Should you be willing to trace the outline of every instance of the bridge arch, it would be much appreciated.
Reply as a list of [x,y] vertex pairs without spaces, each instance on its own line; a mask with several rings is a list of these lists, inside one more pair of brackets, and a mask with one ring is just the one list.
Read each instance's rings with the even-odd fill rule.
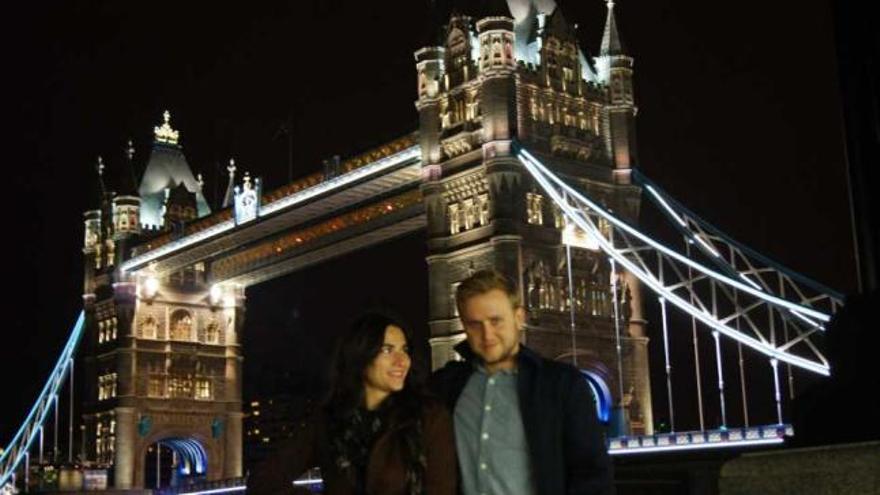
[[136,486],[163,488],[170,486],[177,486],[186,479],[208,480],[222,477],[220,455],[212,441],[199,435],[172,430],[157,433],[149,436],[142,441],[138,457],[139,467],[136,475],[141,477]]
[[572,355],[577,358],[577,367],[587,382],[595,400],[597,416],[600,422],[607,424],[610,420],[612,407],[614,403],[611,388],[613,382],[611,370],[598,359],[592,351],[578,349],[573,352],[566,352],[556,357],[555,361],[572,362]]

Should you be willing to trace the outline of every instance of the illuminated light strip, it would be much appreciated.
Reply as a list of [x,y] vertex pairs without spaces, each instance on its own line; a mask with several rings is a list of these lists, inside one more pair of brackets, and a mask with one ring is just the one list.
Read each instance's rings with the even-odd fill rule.
[[230,219],[204,230],[160,247],[150,251],[144,254],[133,258],[122,264],[120,268],[123,273],[130,271],[133,267],[146,264],[156,259],[165,255],[192,245],[214,236],[219,235],[233,229],[235,225],[234,219]]
[[694,233],[693,238],[700,244],[713,255],[720,258],[721,256],[716,249],[712,246],[699,235]]
[[[264,216],[305,201],[319,195],[394,167],[400,164],[421,157],[421,147],[416,145],[395,154],[349,172],[271,203],[260,209],[259,216]],[[192,245],[214,236],[227,232],[235,227],[235,221],[231,219],[216,225],[205,230],[183,238],[131,259],[121,265],[121,271],[126,272],[137,266],[146,264],[165,255]]]
[[[183,492],[178,495],[206,495],[226,493],[242,492],[246,490],[246,485],[241,486],[220,488],[190,492]],[[317,479],[305,480],[297,480],[293,481],[293,485],[298,486],[305,486],[315,484],[323,483],[322,477]]]
[[823,331],[825,330],[825,327],[818,323],[810,319],[799,312],[795,310],[791,310],[790,312],[810,325],[814,327],[818,328]]
[[[784,299],[764,293],[693,261],[649,238],[640,232],[606,211],[599,205],[588,199],[579,192],[557,177],[527,151],[521,147],[519,157],[529,169],[529,164],[538,169],[538,174],[532,173],[533,176],[540,175],[553,181],[568,193],[586,205],[614,225],[676,260],[718,280],[733,286],[745,292],[772,303],[783,307],[801,312],[825,322],[830,321],[830,316],[814,309],[798,305]],[[558,204],[563,202],[557,199]],[[522,160],[523,156],[527,160]]]
[[321,478],[316,478],[318,479],[302,480],[296,480],[292,482],[296,486],[303,486],[315,484],[323,483],[323,479]]
[[739,276],[744,280],[754,287],[754,288],[758,290],[762,290],[762,288],[755,282],[749,278],[743,273],[739,273]]
[[307,189],[273,202],[261,209],[261,215],[270,214],[328,191],[345,185],[413,159],[420,157],[421,151],[420,146],[416,145],[390,156],[381,159],[366,166],[360,167],[352,171],[329,180]]
[[[742,255],[748,258],[753,258],[766,265],[765,269],[785,275],[830,299],[841,305],[844,295],[796,272],[766,257],[745,245],[729,237],[719,229],[699,217],[675,200],[670,198],[677,208],[685,214],[693,222],[719,237],[721,241],[740,251]],[[636,178],[646,187],[651,187],[654,183],[642,173],[634,169]],[[657,190],[668,196],[659,186],[652,186]]]
[[243,486],[221,488],[205,490],[201,491],[189,492],[183,492],[177,495],[203,495],[214,494],[227,493],[242,492],[246,490],[246,486],[242,485]]
[[[561,199],[558,193],[541,173],[537,173],[530,167],[536,164],[522,160],[524,165],[563,211],[584,231],[593,233],[603,250],[619,262],[632,273],[639,275],[639,278],[657,293],[710,327],[729,337],[742,343],[761,353],[824,376],[830,376],[829,367],[779,350],[720,323],[707,313],[698,311],[676,294],[670,292],[651,274],[646,273],[625,257],[618,253],[592,224],[584,219],[571,205]],[[604,218],[653,246],[660,251],[666,253],[682,262],[693,266],[704,273],[741,288],[754,295],[767,297],[766,295],[747,286],[716,273],[673,252],[651,240],[597,207],[577,192],[566,186],[567,190],[590,207],[603,214]],[[786,301],[772,298],[785,303],[787,307],[792,305]],[[523,149],[519,157],[527,156]],[[556,181],[560,181],[548,173]]]
[[[69,338],[50,376],[25,420],[14,437],[0,456],[0,468],[4,469],[0,474],[0,487],[5,486],[8,481],[38,435],[40,428],[32,428],[22,447],[18,450],[11,463],[7,464],[9,457],[29,427],[35,425],[42,425],[46,418],[51,407],[45,401],[54,399],[65,380],[65,376],[72,361],[72,355],[76,349],[84,328],[85,314],[82,310],[79,315]],[[43,409],[37,418],[37,412],[42,405]]]
[[687,224],[671,207],[659,194],[650,184],[645,186],[648,190],[660,203],[675,220],[683,227],[687,228]]
[[731,448],[766,445],[776,445],[784,442],[784,438],[780,437],[752,440],[742,440],[711,442],[706,442],[695,444],[652,446],[624,447],[617,449],[609,449],[609,455],[624,455],[667,452],[727,448]]

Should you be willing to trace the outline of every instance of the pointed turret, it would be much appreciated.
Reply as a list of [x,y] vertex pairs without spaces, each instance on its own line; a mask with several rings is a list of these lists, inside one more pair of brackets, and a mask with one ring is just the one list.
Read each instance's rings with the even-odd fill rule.
[[132,141],[129,139],[125,152],[126,162],[124,166],[119,168],[117,190],[117,195],[112,199],[113,210],[114,240],[121,241],[140,233],[140,216],[141,200],[138,194],[133,161],[135,152]]
[[599,81],[607,87],[607,107],[610,134],[606,143],[608,152],[615,170],[615,179],[621,183],[628,183],[631,169],[637,163],[636,154],[635,121],[636,109],[633,90],[633,71],[634,59],[625,52],[617,27],[613,0],[607,0],[608,13],[600,53],[596,60]]
[[[179,143],[180,133],[171,126],[171,114],[166,110],[163,114],[164,122],[159,126],[154,127],[154,140],[151,154],[138,189],[142,204],[140,215],[140,224],[152,227],[162,226],[164,222],[164,206],[166,198],[166,190],[177,189],[182,184],[187,191],[195,196],[197,218],[210,214],[210,210],[197,181],[185,158]],[[176,196],[180,196],[181,191],[177,191]]]
[[607,5],[608,10],[603,38],[600,49],[600,56],[606,56],[625,55],[625,50],[620,37],[618,30],[614,13],[614,0],[608,0]]

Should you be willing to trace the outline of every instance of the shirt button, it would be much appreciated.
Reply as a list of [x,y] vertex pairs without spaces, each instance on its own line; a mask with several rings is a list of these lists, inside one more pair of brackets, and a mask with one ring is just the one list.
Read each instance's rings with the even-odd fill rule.
[[494,385],[495,381],[495,379],[494,378],[490,378],[489,380],[488,378],[488,385]]
[[483,470],[487,470],[488,467],[486,463],[481,463],[480,465],[480,469]]
[[482,438],[485,442],[485,440],[488,440],[489,436],[489,434],[488,433],[484,433],[482,434]]
[[487,405],[489,404],[485,405],[484,410],[487,411],[491,411],[491,405]]

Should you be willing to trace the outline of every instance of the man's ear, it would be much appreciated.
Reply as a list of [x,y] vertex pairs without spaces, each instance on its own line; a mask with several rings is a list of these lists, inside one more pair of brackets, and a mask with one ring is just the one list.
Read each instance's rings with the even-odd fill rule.
[[515,308],[515,318],[516,326],[518,330],[522,330],[524,326],[526,319],[526,312],[524,307],[520,306]]

